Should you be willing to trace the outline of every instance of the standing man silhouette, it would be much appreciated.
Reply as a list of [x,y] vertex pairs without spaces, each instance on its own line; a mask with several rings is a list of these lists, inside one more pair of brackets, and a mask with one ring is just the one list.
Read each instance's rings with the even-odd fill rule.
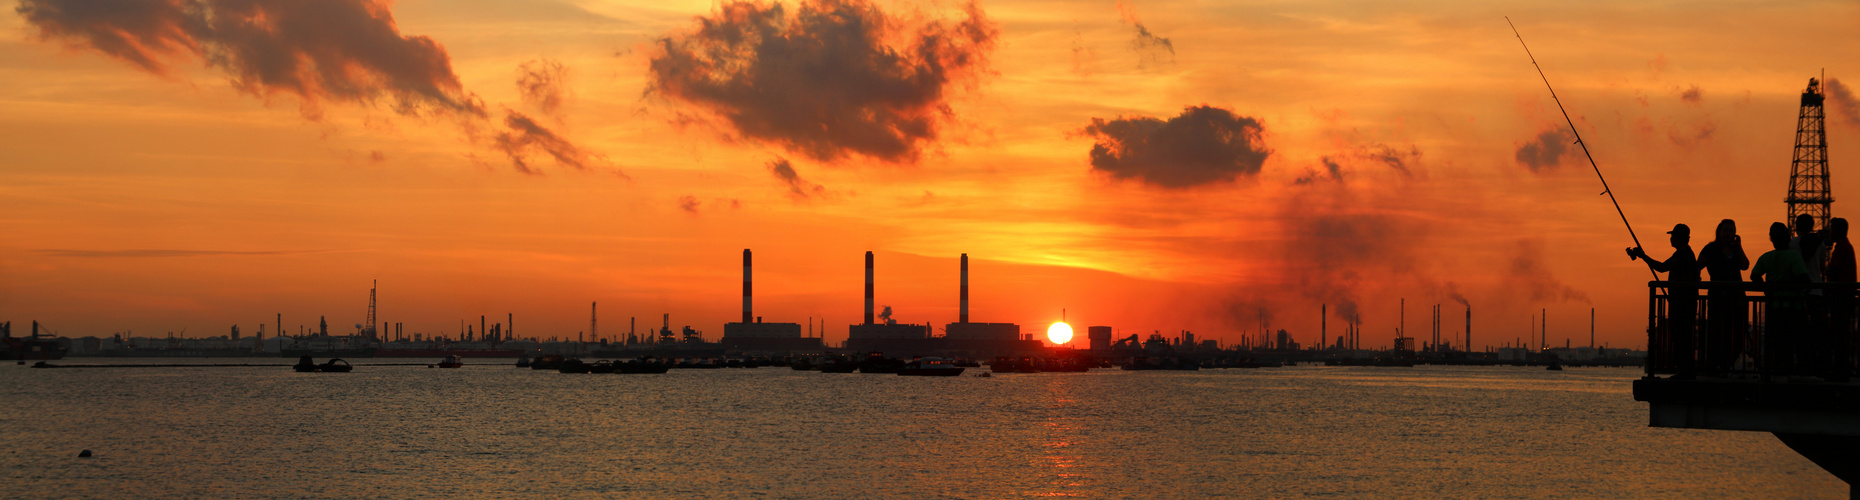
[[1655,273],[1665,273],[1672,284],[1668,289],[1668,308],[1666,322],[1671,358],[1677,362],[1677,379],[1691,379],[1696,376],[1695,321],[1697,315],[1698,291],[1697,285],[1700,281],[1700,268],[1697,258],[1689,245],[1690,231],[1688,226],[1681,222],[1668,232],[1674,253],[1664,261],[1657,261],[1651,258],[1639,247],[1625,249],[1631,259],[1642,259]]

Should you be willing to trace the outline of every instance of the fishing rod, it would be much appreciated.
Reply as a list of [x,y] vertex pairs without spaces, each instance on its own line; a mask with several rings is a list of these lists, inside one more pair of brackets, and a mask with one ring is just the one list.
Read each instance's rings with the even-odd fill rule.
[[[1619,203],[1605,179],[1593,157],[1561,102],[1540,66],[1531,53],[1509,17],[1505,16],[1507,23],[1511,28],[1533,64],[1565,119],[1570,131],[1575,138],[1575,144],[1580,146],[1604,188],[1603,194],[1608,196],[1635,244],[1635,248],[1643,248]],[[1649,267],[1649,271],[1657,281],[1659,275]],[[1645,258],[1644,249],[1641,256]]]

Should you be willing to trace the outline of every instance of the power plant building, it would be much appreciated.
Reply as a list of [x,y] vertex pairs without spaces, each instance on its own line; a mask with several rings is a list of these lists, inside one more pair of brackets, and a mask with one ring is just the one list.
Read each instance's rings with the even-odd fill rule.
[[752,256],[749,248],[743,251],[744,280],[743,287],[742,320],[738,322],[726,323],[720,344],[726,349],[765,352],[811,351],[822,349],[819,338],[802,337],[802,325],[795,323],[765,323],[753,314],[752,271]]

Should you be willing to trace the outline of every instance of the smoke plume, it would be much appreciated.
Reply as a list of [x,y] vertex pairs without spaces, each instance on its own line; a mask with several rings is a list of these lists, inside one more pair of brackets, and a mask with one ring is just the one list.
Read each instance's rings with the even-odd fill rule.
[[982,72],[999,31],[974,2],[965,6],[966,18],[953,23],[929,22],[906,31],[906,21],[888,15],[867,0],[802,0],[791,16],[783,4],[734,1],[723,4],[713,16],[698,18],[696,30],[661,38],[650,62],[651,91],[711,111],[742,137],[777,144],[792,152],[819,161],[835,161],[855,154],[890,162],[915,162],[925,144],[936,139],[940,124],[953,117],[947,96],[952,86]]
[[1543,173],[1560,166],[1564,156],[1568,153],[1575,137],[1566,127],[1556,127],[1542,132],[1533,140],[1518,147],[1515,154],[1516,161],[1535,173]]
[[698,215],[701,207],[701,202],[694,196],[690,195],[686,195],[679,198],[677,202],[680,209],[691,215]]
[[1860,126],[1860,101],[1857,101],[1851,90],[1838,79],[1830,78],[1824,82],[1825,88],[1824,92],[1830,105],[1828,107],[1832,114],[1851,126]]
[[1509,267],[1507,283],[1525,292],[1528,299],[1533,302],[1576,302],[1589,303],[1590,299],[1583,293],[1557,280],[1548,268],[1542,264],[1542,243],[1530,240],[1519,240]]
[[1082,131],[1097,140],[1089,155],[1092,168],[1118,179],[1128,179],[1163,188],[1179,189],[1234,180],[1241,176],[1257,174],[1272,151],[1264,146],[1262,124],[1255,118],[1237,115],[1225,109],[1203,105],[1188,107],[1181,114],[1166,121],[1151,117],[1122,117],[1110,120],[1096,118]]
[[1702,92],[1699,86],[1693,85],[1682,91],[1679,96],[1681,101],[1688,104],[1696,105],[1702,103]]

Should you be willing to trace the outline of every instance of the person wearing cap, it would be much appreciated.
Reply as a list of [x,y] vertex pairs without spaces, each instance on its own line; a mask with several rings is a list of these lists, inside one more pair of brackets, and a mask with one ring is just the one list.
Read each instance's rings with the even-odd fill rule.
[[[1765,294],[1767,301],[1763,335],[1765,371],[1772,372],[1797,368],[1794,346],[1804,333],[1808,318],[1802,290],[1768,290]],[[1800,254],[1790,248],[1789,228],[1780,221],[1770,226],[1770,241],[1775,249],[1761,255],[1751,269],[1751,281],[1761,283],[1810,283],[1808,269]]]
[[1674,253],[1664,261],[1657,261],[1651,258],[1639,247],[1625,249],[1631,259],[1642,259],[1655,273],[1667,273],[1667,280],[1673,284],[1668,290],[1668,315],[1666,322],[1672,357],[1676,362],[1678,379],[1694,378],[1696,365],[1695,320],[1697,316],[1698,286],[1701,270],[1696,257],[1689,245],[1690,231],[1688,226],[1681,222],[1668,232]]

